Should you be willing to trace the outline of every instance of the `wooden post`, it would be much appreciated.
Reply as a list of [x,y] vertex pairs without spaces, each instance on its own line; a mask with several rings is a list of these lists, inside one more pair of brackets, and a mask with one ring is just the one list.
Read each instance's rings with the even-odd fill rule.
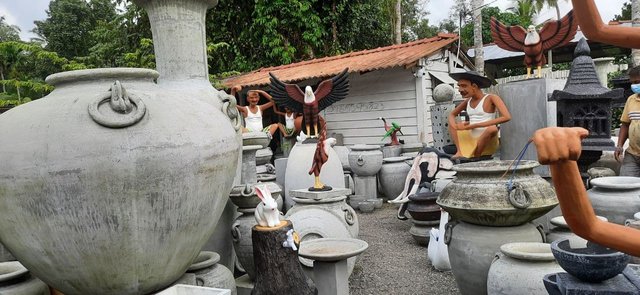
[[287,232],[294,228],[290,220],[284,220],[278,227],[270,228],[257,225],[252,228],[252,236],[254,259],[256,276],[254,289],[251,294],[256,295],[274,294],[272,295],[293,294],[300,295],[317,294],[317,290],[312,280],[306,276],[301,267],[298,256],[298,251],[288,247],[284,247],[283,244],[287,239]]

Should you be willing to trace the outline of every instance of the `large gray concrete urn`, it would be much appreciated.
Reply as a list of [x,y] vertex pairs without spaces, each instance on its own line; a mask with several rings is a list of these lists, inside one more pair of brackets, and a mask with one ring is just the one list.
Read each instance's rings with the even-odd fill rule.
[[48,77],[47,82],[57,88],[47,97],[20,106],[0,115],[0,126],[13,126],[0,130],[0,239],[6,248],[33,274],[66,295],[81,294],[147,294],[168,287],[182,276],[212,234],[227,202],[239,158],[238,119],[232,123],[229,117],[238,118],[233,99],[215,90],[208,81],[204,25],[206,11],[217,1],[187,0],[135,1],[147,10],[152,28],[158,72],[144,69],[97,69],[60,73]]

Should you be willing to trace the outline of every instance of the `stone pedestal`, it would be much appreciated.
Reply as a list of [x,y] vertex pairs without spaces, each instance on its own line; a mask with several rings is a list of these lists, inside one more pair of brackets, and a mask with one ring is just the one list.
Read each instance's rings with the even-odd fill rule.
[[256,157],[256,152],[262,148],[260,145],[251,145],[249,146],[243,146],[242,159],[241,183],[248,183],[250,184],[257,183]]
[[377,185],[376,176],[362,176],[354,175],[354,179],[355,193],[357,195],[363,195],[369,198],[377,198]]
[[455,108],[455,104],[449,101],[450,102],[437,103],[434,105],[430,106],[430,110],[432,125],[432,133],[434,144],[434,148],[438,149],[439,151],[444,152],[443,147],[449,145],[453,144],[451,137],[448,130],[448,117],[450,112]]
[[313,266],[314,280],[318,290],[318,295],[349,294],[349,287],[348,283],[349,277],[348,270],[347,259],[363,252],[368,248],[368,244],[364,241],[356,239],[328,239],[324,238],[314,240],[301,244],[299,255],[306,258],[314,260]]
[[[274,161],[274,163],[276,171],[276,182],[280,187],[284,189],[285,185],[285,177],[286,169],[288,158],[279,158]],[[284,197],[284,192],[283,195]]]
[[409,231],[409,232],[418,245],[424,246],[428,246],[430,238],[430,230],[433,228],[438,228],[439,224],[439,221],[419,221],[412,219],[411,220],[413,224]]
[[[320,238],[348,239],[357,238],[359,233],[359,226],[358,217],[353,208],[346,203],[346,196],[350,191],[347,189],[334,189],[330,191],[315,192],[311,192],[307,190],[291,190],[290,194],[295,202],[295,204],[287,213],[284,217],[293,223],[302,243]],[[347,261],[349,275],[355,267],[356,257],[352,257]],[[301,263],[308,268],[313,267],[313,262],[300,256]]]
[[[553,127],[557,126],[557,113],[556,102],[548,101],[548,95],[555,90],[563,89],[565,81],[558,79],[545,79],[532,79],[512,82],[501,84],[496,87],[497,93],[502,99],[507,107],[512,116],[512,120],[500,126],[500,158],[503,160],[514,160],[522,149],[536,130],[547,127]],[[523,160],[532,160],[537,161],[537,152],[535,146],[531,144],[524,155]],[[541,166],[534,169],[536,173],[544,177],[550,176],[548,166]]]
[[383,158],[399,157],[401,155],[402,151],[402,145],[390,145],[386,146],[383,146],[382,148]]

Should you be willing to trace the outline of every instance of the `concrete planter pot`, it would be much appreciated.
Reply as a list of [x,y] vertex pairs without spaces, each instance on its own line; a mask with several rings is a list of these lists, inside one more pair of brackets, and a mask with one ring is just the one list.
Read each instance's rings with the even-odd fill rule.
[[487,280],[488,272],[495,255],[499,250],[502,245],[515,242],[534,242],[539,243],[544,242],[544,234],[535,225],[528,223],[519,226],[507,227],[498,227],[480,226],[462,222],[456,223],[449,222],[446,226],[445,237],[445,241],[448,245],[448,252],[452,270],[457,284],[462,295],[480,295],[487,294]]
[[406,161],[410,158],[402,157],[393,157],[391,158],[384,158],[383,163],[378,175],[382,191],[388,199],[394,199],[404,190],[404,183],[411,166]]
[[355,145],[350,147],[351,151],[348,156],[349,164],[352,171],[358,176],[374,176],[378,173],[382,166],[383,160],[383,154],[379,146],[369,145]]
[[214,252],[206,251],[202,251],[188,269],[187,272],[192,273],[196,275],[196,282],[198,286],[213,288],[227,289],[231,290],[231,295],[235,295],[237,294],[234,276],[230,270],[218,263],[220,260],[220,255]]
[[403,150],[402,145],[386,145],[381,148],[383,154],[383,158],[388,158],[397,157],[401,156]]
[[32,273],[66,295],[81,294],[147,294],[166,287],[180,278],[211,236],[225,207],[239,160],[240,142],[237,127],[228,117],[238,117],[232,103],[223,103],[220,97],[229,98],[216,90],[208,83],[204,25],[206,11],[218,2],[199,0],[168,0],[156,1],[136,0],[148,13],[152,28],[158,72],[142,69],[101,69],[66,72],[48,76],[47,82],[57,87],[47,97],[17,107],[0,115],[0,125],[13,127],[0,130],[0,231],[3,243]]
[[544,275],[563,271],[556,261],[553,255],[549,244],[541,243],[510,243],[501,246],[499,251],[496,255],[489,269],[487,283],[487,293],[493,295],[527,294],[538,295],[547,295],[543,282]]
[[457,178],[445,187],[438,198],[437,203],[448,212],[455,219],[474,224],[492,226],[514,226],[523,224],[544,215],[558,204],[555,192],[549,183],[541,177],[534,173],[533,169],[540,165],[534,161],[522,161],[516,169],[513,180],[513,189],[510,194],[507,188],[509,177],[502,178],[512,161],[483,161],[458,165],[453,168],[457,173]]
[[[117,289],[122,294],[137,292],[147,293],[166,286],[179,278],[213,232],[226,203],[237,165],[238,149],[235,132],[228,118],[217,108],[208,103],[190,97],[188,91],[180,93],[161,88],[152,81],[159,75],[155,71],[138,69],[97,69],[62,73],[48,77],[48,83],[58,86],[47,97],[13,109],[0,117],[1,125],[24,126],[0,130],[2,141],[10,144],[0,144],[0,155],[14,155],[1,158],[0,205],[0,234],[6,247],[32,272],[66,294],[98,294]],[[106,91],[117,79],[138,105],[131,113],[120,116],[102,98],[112,95]],[[211,130],[216,130],[216,136],[211,136]]]
[[590,200],[596,214],[605,217],[611,222],[618,224],[624,225],[626,219],[632,218],[636,212],[640,212],[640,178],[636,177],[602,177],[591,180],[590,183],[593,187],[588,192]]
[[251,209],[238,209],[243,214],[237,218],[232,227],[233,246],[240,265],[253,281],[256,278],[253,254],[252,233],[251,228],[257,224],[254,215],[255,208]]
[[0,262],[0,294],[5,295],[49,295],[49,287],[43,282],[30,274],[28,270],[17,261],[10,262]]
[[270,163],[270,161],[273,155],[273,153],[269,147],[258,150],[256,153],[256,164],[257,166],[264,165]]
[[410,201],[401,205],[399,216],[403,218],[405,210],[409,212],[412,218],[417,221],[426,221],[430,222],[435,221],[437,226],[439,219],[440,221],[441,212],[440,208],[436,203],[439,193],[433,192],[420,192],[422,193],[417,193],[408,197]]

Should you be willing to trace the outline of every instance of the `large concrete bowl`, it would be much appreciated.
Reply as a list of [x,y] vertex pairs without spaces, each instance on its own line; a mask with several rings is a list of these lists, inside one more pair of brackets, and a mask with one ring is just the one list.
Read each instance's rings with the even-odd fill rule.
[[588,242],[586,247],[580,248],[572,248],[568,239],[554,241],[551,245],[551,250],[559,265],[568,273],[581,280],[587,282],[597,283],[614,277],[622,272],[629,262],[630,257],[626,254],[613,249],[607,248],[591,242]]

